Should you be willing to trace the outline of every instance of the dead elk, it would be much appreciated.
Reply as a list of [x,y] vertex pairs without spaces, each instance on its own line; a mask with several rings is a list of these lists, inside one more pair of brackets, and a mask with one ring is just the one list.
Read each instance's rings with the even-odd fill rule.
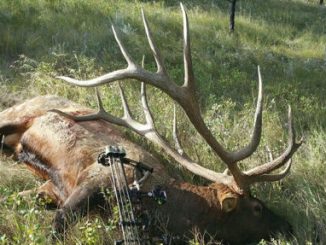
[[[50,111],[53,107],[75,115],[80,115],[92,112],[91,110],[59,97],[49,95],[34,98],[23,103],[12,107],[0,113],[0,135],[4,137],[4,146],[12,150],[20,162],[24,162],[31,171],[46,182],[36,189],[37,197],[46,200],[49,206],[59,208],[54,225],[58,230],[62,230],[63,220],[59,219],[60,215],[81,210],[92,201],[103,188],[110,186],[109,169],[97,163],[97,157],[104,149],[106,145],[122,145],[128,153],[128,157],[135,160],[150,163],[154,170],[150,177],[152,184],[169,182],[170,178],[163,167],[157,159],[140,147],[126,139],[113,125],[101,120],[93,121],[77,122]],[[128,177],[132,178],[132,173],[129,173]],[[146,190],[146,182],[143,186]]]
[[[66,77],[58,77],[77,86],[93,87],[131,78],[142,82],[141,91],[141,101],[145,117],[145,123],[140,123],[132,117],[122,89],[120,91],[125,115],[121,119],[106,112],[97,92],[99,111],[94,113],[71,102],[52,97],[41,97],[34,100],[45,100],[39,108],[32,101],[5,111],[0,114],[0,134],[5,136],[5,144],[15,150],[18,157],[37,174],[48,181],[39,188],[39,195],[47,195],[59,208],[53,225],[59,230],[68,212],[80,210],[89,198],[99,191],[99,187],[109,185],[106,169],[101,168],[96,162],[97,153],[107,144],[120,144],[126,147],[132,158],[154,164],[155,174],[146,182],[150,187],[154,181],[167,187],[168,202],[154,211],[168,220],[167,227],[170,233],[188,235],[192,229],[196,229],[217,239],[233,244],[242,244],[269,238],[277,233],[290,234],[292,229],[289,223],[269,210],[262,202],[251,196],[250,189],[253,183],[279,181],[289,173],[292,157],[303,141],[296,142],[290,106],[288,113],[288,146],[280,156],[268,162],[242,172],[237,163],[255,153],[261,139],[263,98],[261,74],[258,67],[258,95],[253,130],[250,142],[243,148],[237,151],[228,151],[218,142],[204,122],[196,98],[194,78],[191,56],[187,14],[181,4],[184,30],[184,83],[181,87],[172,81],[166,70],[159,52],[153,40],[151,32],[144,14],[142,13],[146,34],[157,65],[157,72],[148,71],[135,63],[126,50],[113,26],[112,30],[122,53],[128,64],[127,68],[115,71],[90,80],[81,81]],[[145,84],[153,85],[167,94],[181,107],[198,132],[217,155],[225,163],[227,170],[221,174],[205,168],[199,163],[193,161],[184,152],[177,136],[177,121],[174,117],[174,137],[176,148],[172,147],[157,131],[147,101]],[[143,136],[160,147],[177,162],[186,169],[213,182],[208,186],[198,186],[170,179],[159,162],[144,150],[124,138],[110,123],[128,128]],[[278,173],[271,173],[281,167],[285,168]],[[46,100],[58,100],[53,105]],[[152,207],[151,202],[146,204],[150,210]],[[56,108],[50,112],[46,110]],[[43,109],[43,104],[48,107]]]

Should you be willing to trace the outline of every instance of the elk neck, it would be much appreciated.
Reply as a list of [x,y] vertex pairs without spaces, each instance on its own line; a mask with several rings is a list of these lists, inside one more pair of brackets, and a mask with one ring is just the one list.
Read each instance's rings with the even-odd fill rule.
[[228,214],[222,210],[221,199],[224,196],[230,194],[238,196],[238,194],[234,193],[230,188],[222,184],[214,183],[208,186],[198,186],[185,182],[175,182],[165,187],[167,194],[167,202],[161,206],[153,208],[147,208],[150,210],[155,210],[155,215],[162,224],[158,224],[176,232],[178,234],[186,234],[196,229],[201,232],[207,232],[214,236],[219,236],[219,228]]

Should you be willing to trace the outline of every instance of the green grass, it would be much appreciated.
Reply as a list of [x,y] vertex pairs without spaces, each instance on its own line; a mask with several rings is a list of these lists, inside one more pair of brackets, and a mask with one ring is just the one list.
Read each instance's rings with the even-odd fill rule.
[[[264,131],[261,145],[256,154],[244,162],[244,167],[267,160],[264,146],[268,145],[276,155],[286,146],[286,105],[291,103],[294,113],[295,127],[299,135],[305,135],[306,142],[295,155],[291,175],[279,183],[257,185],[253,192],[275,211],[286,216],[295,228],[297,244],[326,244],[326,219],[325,146],[326,104],[324,99],[326,92],[326,9],[311,1],[290,0],[284,1],[264,0],[239,1],[237,6],[236,29],[234,34],[228,33],[228,1],[192,0],[185,3],[189,14],[194,70],[197,82],[198,98],[201,104],[204,118],[218,139],[231,150],[245,144],[250,134],[256,94],[257,64],[261,67],[265,92]],[[1,0],[0,5],[0,67],[1,107],[5,108],[13,103],[39,94],[54,93],[90,106],[95,106],[93,89],[75,88],[55,79],[56,75],[67,75],[79,78],[90,78],[125,66],[125,62],[112,35],[111,23],[117,27],[128,50],[135,60],[140,62],[144,53],[146,69],[155,70],[155,64],[146,40],[139,10],[144,8],[154,36],[163,56],[170,75],[179,84],[183,82],[182,49],[182,21],[178,1],[109,1],[99,0],[95,3],[91,1]],[[17,192],[39,185],[27,172],[8,163],[9,159],[1,159],[0,198],[7,200],[0,203],[0,244],[40,244],[47,240],[53,213],[35,205],[35,200],[23,200],[17,205]],[[188,153],[212,169],[221,170],[225,167],[214,155],[178,109],[181,139]],[[95,218],[81,219],[67,239],[70,244],[103,243],[104,236],[109,236],[107,222],[95,214]],[[149,100],[160,132],[170,140],[172,125],[165,122],[172,121],[172,101],[154,88],[149,88],[150,93]],[[113,113],[122,114],[116,85],[101,88],[106,107]],[[139,85],[127,81],[124,86],[133,111],[141,120],[141,109],[138,105],[139,97]],[[130,136],[155,152],[159,150],[142,142],[137,136]],[[185,180],[194,179],[189,173],[183,173]],[[163,110],[160,106],[161,102],[167,104]],[[12,92],[17,98],[7,94]],[[43,221],[44,213],[48,217]]]

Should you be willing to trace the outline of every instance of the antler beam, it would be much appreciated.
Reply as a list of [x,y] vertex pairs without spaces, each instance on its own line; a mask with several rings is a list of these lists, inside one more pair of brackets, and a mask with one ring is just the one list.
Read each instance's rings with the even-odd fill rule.
[[[124,118],[118,118],[106,112],[98,94],[99,111],[95,114],[76,118],[76,120],[81,120],[102,119],[118,125],[127,127],[144,136],[161,147],[178,162],[183,166],[192,172],[213,181],[219,181],[225,183],[230,183],[231,179],[235,180],[239,192],[246,191],[252,183],[263,181],[275,181],[285,176],[289,171],[291,164],[290,160],[295,151],[298,149],[302,142],[295,143],[295,135],[292,123],[291,109],[289,109],[289,142],[288,147],[281,156],[270,162],[244,172],[241,171],[236,163],[250,156],[257,148],[261,139],[262,124],[263,94],[261,73],[258,66],[258,95],[253,130],[250,142],[244,147],[237,151],[227,151],[216,139],[206,125],[200,113],[200,107],[196,99],[195,87],[190,44],[190,39],[187,14],[182,4],[180,4],[183,18],[183,49],[184,71],[184,82],[181,87],[171,80],[166,70],[161,56],[153,39],[147,20],[142,10],[142,15],[146,36],[157,66],[157,70],[155,73],[147,70],[136,64],[128,53],[113,25],[112,27],[113,33],[121,51],[127,63],[127,68],[110,72],[102,76],[92,79],[82,81],[63,76],[57,77],[71,84],[84,87],[93,87],[126,79],[134,79],[142,82],[141,90],[142,104],[146,120],[146,124],[142,124],[132,119],[122,88],[120,87],[121,98],[124,110]],[[174,120],[174,137],[178,152],[166,142],[155,129],[154,121],[148,106],[145,87],[144,83],[152,85],[163,91],[181,106],[191,122],[199,133],[210,146],[217,155],[225,162],[232,177],[224,173],[216,173],[199,165],[186,156],[181,148],[179,141],[176,135],[176,120]],[[288,162],[286,169],[281,173],[274,175],[269,173],[285,165]]]

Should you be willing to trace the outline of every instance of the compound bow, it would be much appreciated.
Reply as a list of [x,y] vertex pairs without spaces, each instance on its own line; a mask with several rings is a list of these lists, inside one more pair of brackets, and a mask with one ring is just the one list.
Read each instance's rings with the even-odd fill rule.
[[[126,152],[122,147],[112,146],[107,146],[104,152],[100,153],[98,157],[98,163],[110,167],[111,173],[110,177],[113,191],[117,206],[119,215],[119,225],[122,232],[122,239],[114,241],[116,245],[124,244],[129,245],[156,244],[170,244],[170,240],[167,236],[163,236],[160,238],[151,238],[147,233],[149,224],[148,219],[142,213],[141,202],[143,198],[151,198],[161,205],[165,203],[167,199],[166,192],[161,187],[157,186],[150,192],[142,192],[140,189],[141,184],[149,174],[153,172],[153,168],[150,167],[143,163],[126,158]],[[133,184],[129,186],[127,179],[124,166],[126,164],[132,166],[136,171],[141,173],[141,178],[135,180]]]

